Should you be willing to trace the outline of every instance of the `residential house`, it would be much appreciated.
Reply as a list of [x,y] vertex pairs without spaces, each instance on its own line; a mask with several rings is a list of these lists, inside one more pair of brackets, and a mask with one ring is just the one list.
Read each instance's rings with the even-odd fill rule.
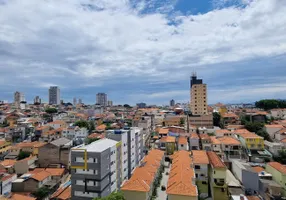
[[282,196],[286,197],[286,166],[283,165],[277,162],[268,162],[266,166],[266,171],[272,174],[273,178],[273,180],[277,182],[283,189],[282,190]]
[[229,136],[233,136],[233,133],[227,129],[218,129],[220,130],[215,130],[215,136],[218,137]]
[[184,118],[184,116],[172,115],[166,115],[166,116],[163,123],[164,126],[180,126],[181,124],[181,118]]
[[159,146],[161,150],[165,150],[167,155],[172,155],[176,149],[176,138],[171,136],[165,136],[167,137],[162,137],[159,141]]
[[56,120],[56,121],[51,122],[47,124],[49,126],[53,128],[54,129],[65,128],[66,127],[66,123],[64,121],[60,120]]
[[209,175],[210,187],[212,198],[214,200],[228,200],[227,188],[226,179],[226,174],[227,168],[220,158],[219,157],[215,152],[208,151],[207,153],[210,163]]
[[239,139],[242,144],[246,149],[251,150],[256,150],[263,151],[264,149],[264,141],[263,137],[261,137],[255,134],[255,133],[250,132],[247,132],[243,133],[239,133],[238,136]]
[[194,126],[199,128],[200,127],[204,127],[210,129],[214,128],[213,127],[213,115],[211,114],[207,115],[193,115],[189,117],[189,124],[193,125]]
[[286,139],[286,128],[284,128],[274,133],[274,140],[277,142],[279,142],[285,139]]
[[208,173],[208,169],[209,161],[206,151],[202,150],[192,150],[191,156],[192,154],[193,163],[195,171],[196,180],[196,184],[200,193],[200,197],[204,199],[204,198],[208,197],[209,193],[208,185],[209,185]]
[[184,150],[188,151],[189,150],[188,141],[186,137],[180,136],[179,138],[178,136],[177,144],[178,150]]
[[71,200],[71,187],[70,182],[69,184],[65,184],[62,186],[58,188],[58,190],[53,193],[50,198],[52,200]]
[[58,131],[52,129],[52,130],[47,131],[43,133],[42,134],[39,140],[45,142],[50,142],[57,139],[61,137],[60,132],[56,132]]
[[17,175],[15,174],[11,174],[1,173],[0,176],[0,195],[7,196],[11,193],[12,186],[12,182],[17,179]]
[[45,145],[40,147],[39,150],[38,163],[40,167],[46,167],[58,165],[60,166],[62,165],[67,167],[69,165],[70,159],[70,150],[72,146],[72,141],[66,138],[60,138],[58,139],[53,141]]
[[279,124],[273,124],[269,125],[265,125],[265,129],[266,131],[273,140],[275,137],[275,133],[279,131],[284,128],[284,126]]
[[198,190],[196,184],[195,171],[194,173],[192,158],[191,160],[190,155],[188,151],[180,150],[182,151],[177,151],[172,157],[172,166],[169,175],[166,192],[168,196],[168,200],[198,200]]
[[224,155],[227,159],[230,158],[241,158],[243,151],[241,143],[239,141],[232,137],[227,136],[221,137],[217,138],[221,145],[221,149],[223,153],[224,151]]
[[279,142],[270,142],[265,140],[264,143],[265,149],[269,151],[272,155],[277,156],[279,155],[279,151],[281,151],[283,147],[283,145]]
[[36,172],[31,171],[28,173],[24,174],[20,177],[14,181],[12,183],[12,192],[35,192],[40,188],[47,185],[46,184],[51,180],[51,174],[45,171],[34,171]]
[[211,144],[212,151],[213,151],[218,155],[219,155],[221,158],[223,154],[221,146],[221,142],[214,136],[210,136]]
[[193,132],[190,134],[189,140],[189,144],[190,150],[199,150],[200,148],[200,139],[197,133]]
[[158,133],[160,137],[163,137],[168,136],[169,130],[170,129],[164,128],[159,128]]
[[164,160],[164,152],[159,150],[154,150],[153,148],[146,156],[143,161],[141,165],[135,169],[131,177],[128,181],[124,182],[121,188],[121,190],[123,193],[125,199],[128,200],[149,200],[151,199],[155,181],[156,181],[159,175],[162,171],[162,167]]
[[28,172],[28,171],[36,168],[36,164],[37,158],[36,156],[30,156],[30,157],[17,161],[14,165],[15,173],[18,175],[24,174]]
[[64,128],[62,134],[62,136],[69,139],[70,140],[79,139],[83,140],[87,138],[88,134],[88,132],[87,128],[83,127],[81,128],[77,126],[69,126],[71,127]]
[[222,117],[222,122],[224,126],[233,125],[239,125],[241,123],[240,120],[239,116],[234,113],[224,113],[223,115],[222,113],[221,119]]
[[91,200],[96,197],[104,197],[117,190],[118,186],[117,181],[120,181],[121,172],[120,167],[122,165],[121,154],[121,143],[110,139],[105,138],[86,145],[82,145],[72,148],[71,153],[71,171],[72,193],[72,200]]
[[68,174],[66,172],[64,168],[36,168],[30,173],[36,174],[34,173],[39,173],[43,171],[47,172],[49,173],[51,177],[50,181],[45,184],[47,187],[52,188],[53,188],[63,183],[67,177]]
[[5,160],[0,162],[0,171],[4,171],[3,170],[8,172],[9,173],[14,173],[14,166],[17,161],[18,160],[14,160],[6,159]]
[[270,112],[271,116],[275,118],[276,119],[281,119],[285,118],[286,114],[286,109],[285,108],[283,109],[274,109],[270,110]]
[[212,145],[210,136],[207,134],[199,134],[200,139],[201,143],[201,148],[202,150],[211,151],[212,149]]

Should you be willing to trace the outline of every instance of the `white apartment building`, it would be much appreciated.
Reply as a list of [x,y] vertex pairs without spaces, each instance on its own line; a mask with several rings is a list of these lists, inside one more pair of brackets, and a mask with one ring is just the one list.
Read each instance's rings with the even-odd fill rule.
[[98,93],[96,96],[96,104],[102,105],[103,106],[107,106],[107,94],[103,93]]
[[72,127],[65,128],[63,129],[62,136],[66,138],[71,140],[76,139],[83,139],[83,141],[86,137],[87,139],[88,134],[88,130],[84,127],[81,128],[77,126],[70,126]]

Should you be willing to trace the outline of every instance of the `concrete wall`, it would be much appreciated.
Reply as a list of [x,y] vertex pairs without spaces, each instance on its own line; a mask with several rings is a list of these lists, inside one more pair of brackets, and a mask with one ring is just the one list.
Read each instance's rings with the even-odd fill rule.
[[48,167],[48,165],[53,164],[59,164],[60,162],[60,151],[59,147],[56,146],[52,144],[47,144],[39,148],[38,157],[38,162],[41,168],[42,167]]
[[246,190],[247,189],[248,189],[252,191],[257,191],[258,193],[259,189],[259,178],[258,173],[245,170],[242,170],[242,183]]
[[187,196],[179,195],[168,195],[168,200],[198,200],[198,197]]

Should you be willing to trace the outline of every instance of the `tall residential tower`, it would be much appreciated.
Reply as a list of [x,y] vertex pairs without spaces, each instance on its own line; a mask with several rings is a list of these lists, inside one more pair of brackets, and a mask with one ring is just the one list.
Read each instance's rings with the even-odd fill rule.
[[98,93],[96,96],[96,104],[98,104],[102,106],[107,106],[107,94],[103,93]]
[[203,84],[203,80],[201,79],[197,79],[197,77],[196,73],[193,73],[191,77],[190,84],[190,88],[191,102],[190,106],[192,114],[195,115],[207,115],[208,111],[207,110],[207,85],[205,84]]
[[60,90],[58,86],[51,86],[49,90],[49,104],[53,104],[58,105],[60,104]]

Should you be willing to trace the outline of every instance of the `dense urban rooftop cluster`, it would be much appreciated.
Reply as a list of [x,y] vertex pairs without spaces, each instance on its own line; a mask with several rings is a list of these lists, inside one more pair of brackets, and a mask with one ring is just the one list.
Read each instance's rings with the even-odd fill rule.
[[221,103],[213,105],[207,105],[207,85],[194,74],[191,78],[191,104],[176,104],[174,100],[170,100],[170,105],[162,107],[148,106],[144,103],[140,103],[135,106],[123,105],[115,105],[108,103],[106,94],[102,93],[97,95],[97,105],[86,105],[81,101],[74,100],[72,105],[59,102],[59,87],[50,87],[51,99],[48,104],[42,103],[39,97],[35,98],[34,104],[27,104],[22,94],[15,93],[15,103],[0,102],[0,190],[3,199],[24,200],[46,199],[59,200],[78,200],[107,199],[111,196],[127,200],[144,200],[157,199],[182,200],[186,199],[193,200],[203,199],[222,200],[285,199],[286,193],[286,118],[286,112],[285,108],[266,109],[258,108],[253,105],[225,105]]

